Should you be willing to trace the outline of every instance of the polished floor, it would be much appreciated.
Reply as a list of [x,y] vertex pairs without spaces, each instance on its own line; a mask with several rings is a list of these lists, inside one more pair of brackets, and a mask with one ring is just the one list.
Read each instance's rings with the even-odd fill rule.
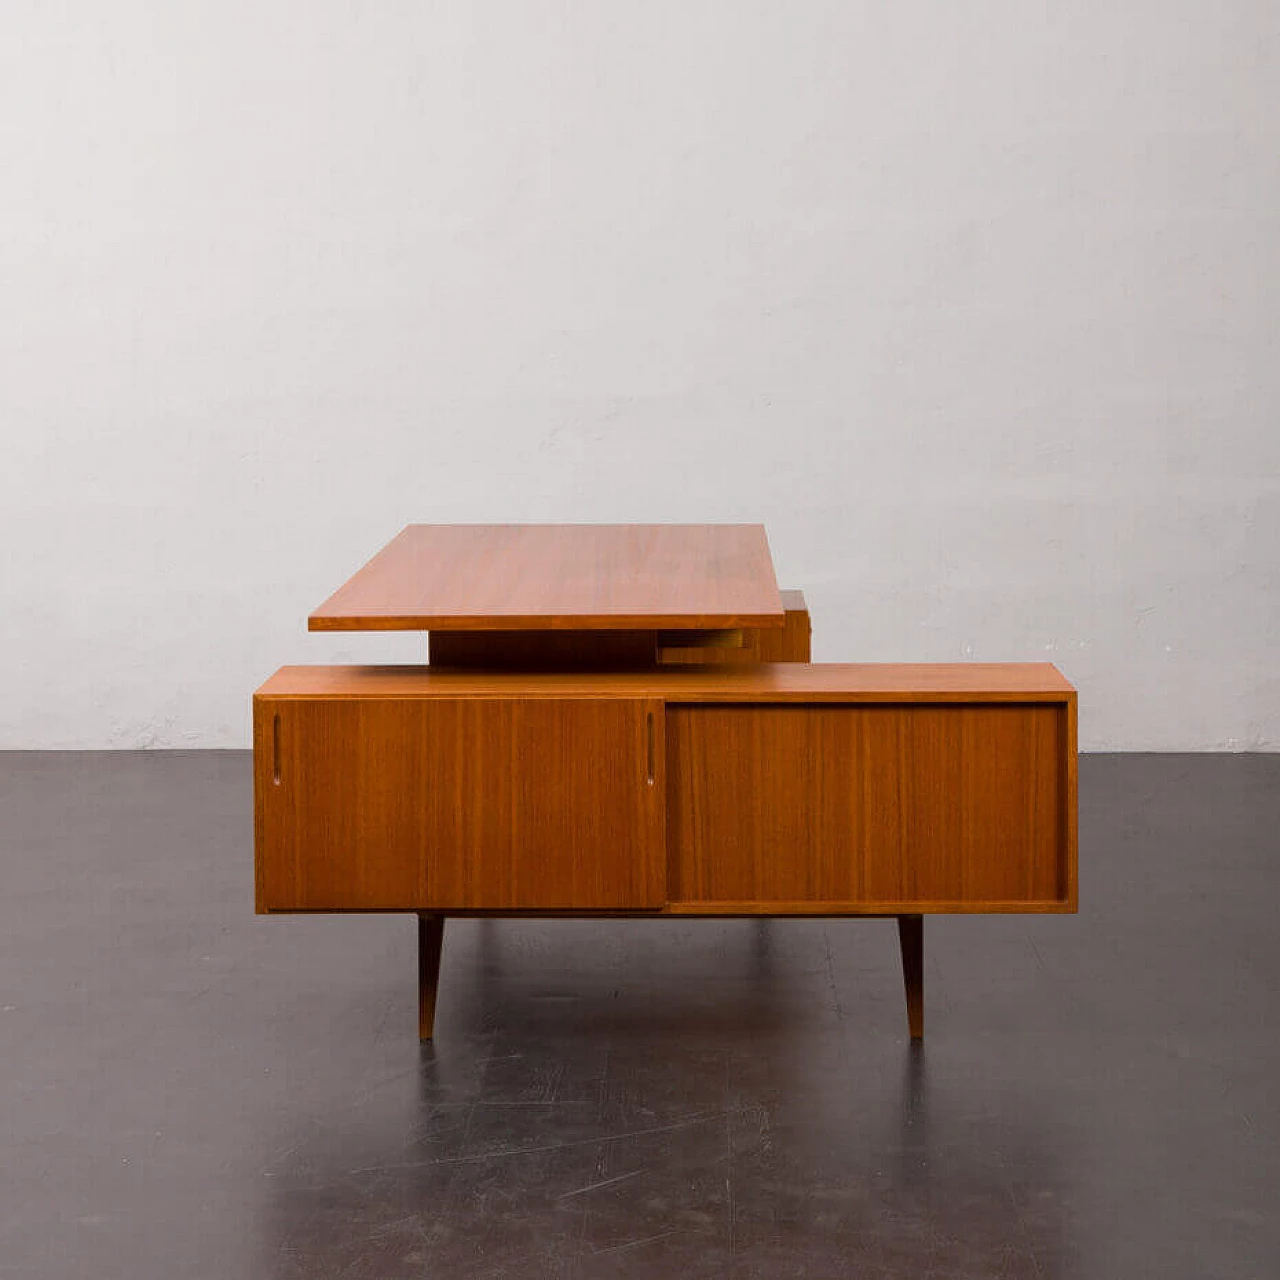
[[997,1277],[1196,1280],[1280,1275],[1280,756],[1092,756],[1081,761],[1081,914],[1054,918],[945,918],[926,924],[926,1044],[908,1045],[894,926],[886,921],[449,922],[435,1044],[416,1043],[412,917],[254,917],[248,756],[239,753],[0,754],[0,1276],[108,1280],[283,1280],[287,1277]]

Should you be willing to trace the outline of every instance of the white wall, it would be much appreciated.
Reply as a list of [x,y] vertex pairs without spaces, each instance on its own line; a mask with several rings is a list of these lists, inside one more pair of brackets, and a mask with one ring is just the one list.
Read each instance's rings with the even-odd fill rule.
[[409,520],[764,520],[783,584],[807,589],[819,660],[1053,659],[1081,686],[1081,743],[1088,748],[1280,748],[1280,9],[1270,0],[1083,0],[1070,4],[935,0],[504,3],[0,0],[0,663],[0,746],[244,746],[250,690],[280,662],[414,658],[416,637],[306,635],[305,614]]

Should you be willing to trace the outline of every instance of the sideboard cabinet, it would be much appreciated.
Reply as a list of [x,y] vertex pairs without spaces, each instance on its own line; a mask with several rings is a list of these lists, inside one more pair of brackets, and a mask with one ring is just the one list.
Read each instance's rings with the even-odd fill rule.
[[903,954],[921,915],[940,912],[1068,912],[1076,910],[1076,694],[1055,668],[1046,664],[870,665],[766,664],[659,668],[638,672],[499,672],[423,667],[286,667],[254,695],[256,900],[259,912],[399,911],[420,913],[431,931],[447,915],[894,915],[909,921]]

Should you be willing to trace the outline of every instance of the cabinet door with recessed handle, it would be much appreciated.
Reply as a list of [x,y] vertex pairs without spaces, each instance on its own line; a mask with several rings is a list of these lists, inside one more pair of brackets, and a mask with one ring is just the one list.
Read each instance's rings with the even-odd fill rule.
[[661,908],[665,895],[665,801],[662,700],[640,698],[389,698],[258,698],[254,707],[256,880],[258,911],[411,910],[644,910]]

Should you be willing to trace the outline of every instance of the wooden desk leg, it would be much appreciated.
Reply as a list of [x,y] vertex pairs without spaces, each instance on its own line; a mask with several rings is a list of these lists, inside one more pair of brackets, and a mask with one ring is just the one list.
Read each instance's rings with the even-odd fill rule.
[[923,1036],[923,917],[919,915],[899,915],[897,919],[905,989],[910,1036],[912,1040],[921,1040]]
[[432,1038],[438,986],[445,916],[427,913],[418,913],[418,957],[419,1041],[426,1041]]

